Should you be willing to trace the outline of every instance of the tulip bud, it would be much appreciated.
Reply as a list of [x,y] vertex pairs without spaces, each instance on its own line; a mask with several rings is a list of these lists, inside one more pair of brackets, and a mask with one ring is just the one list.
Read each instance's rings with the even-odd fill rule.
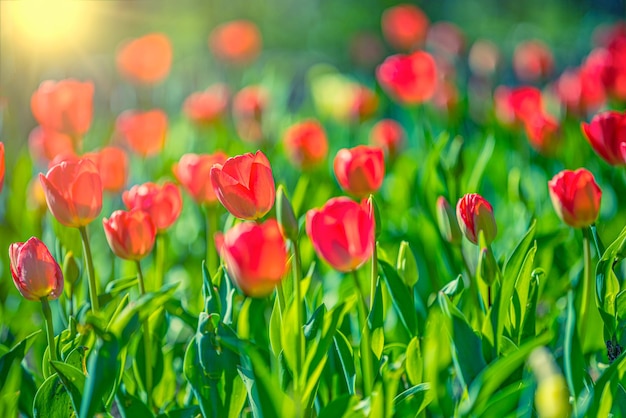
[[571,406],[569,400],[570,394],[565,380],[548,349],[544,347],[538,347],[530,355],[528,359],[528,363],[536,378],[537,382],[537,386],[535,394],[535,405],[538,417],[543,418],[556,418],[569,416],[571,412]]
[[475,193],[471,194],[467,194],[460,199],[457,205],[456,210],[457,218],[460,229],[468,240],[478,246],[478,236],[480,231],[483,231],[487,246],[494,240],[497,234],[497,227],[493,213],[493,209],[488,201],[478,194]]
[[161,186],[151,182],[133,186],[129,191],[125,191],[122,196],[122,200],[128,209],[141,209],[149,214],[159,233],[164,231],[170,227],[179,217],[182,209],[182,196],[179,188],[173,182],[166,182]]
[[52,167],[45,176],[40,174],[40,180],[45,193],[49,210],[61,224],[70,227],[79,227],[86,226],[100,214],[102,207],[102,199],[103,189],[100,175],[94,163],[88,159],[80,159],[64,161]]
[[419,279],[419,272],[417,263],[408,242],[402,241],[400,245],[396,266],[399,274],[404,280],[407,286],[412,289]]
[[363,197],[375,192],[381,187],[385,173],[384,154],[381,148],[361,145],[350,149],[342,149],[338,151],[334,161],[334,173],[340,185],[345,191],[358,197]]
[[236,217],[248,220],[260,219],[268,213],[274,205],[275,197],[275,185],[272,170],[268,159],[260,150],[255,154],[249,153],[230,158],[222,165],[218,163],[211,168],[211,179],[217,198],[228,211]]
[[123,259],[130,260],[140,260],[149,254],[154,246],[157,230],[150,215],[138,207],[127,212],[120,210],[115,211],[109,219],[103,218],[103,225],[108,243],[115,255]]
[[214,190],[210,175],[211,168],[216,164],[224,164],[228,157],[223,152],[219,151],[213,154],[205,154],[201,155],[195,154],[186,154],[181,157],[178,163],[174,165],[173,170],[174,174],[178,181],[192,198],[197,203],[201,205],[212,205],[217,203],[217,197]]
[[139,84],[152,85],[161,82],[169,73],[172,60],[172,48],[170,40],[166,35],[159,33],[152,33],[142,37],[125,42],[118,50],[116,59],[118,71],[131,82]]
[[346,197],[331,198],[321,209],[313,209],[307,212],[306,219],[306,229],[315,249],[316,253],[338,271],[347,272],[356,270],[370,258],[374,251],[375,227],[375,221],[372,207],[365,200],[360,204]]
[[461,231],[454,211],[445,197],[440,196],[437,200],[436,212],[439,230],[443,238],[448,242],[452,244],[459,244],[462,238]]
[[65,279],[68,284],[72,287],[77,283],[80,278],[80,268],[74,256],[72,251],[69,251],[64,258],[63,267],[62,271]]
[[582,123],[581,127],[584,134],[594,151],[608,163],[615,166],[621,166],[626,165],[626,112],[608,111],[604,111],[594,116],[590,123]]
[[240,223],[223,234],[216,234],[216,246],[220,251],[225,263],[229,276],[245,295],[255,297],[264,297],[270,294],[274,288],[282,279],[287,270],[288,253],[286,247],[286,243],[276,220],[270,220],[262,224],[250,222]]
[[294,243],[297,240],[299,232],[298,223],[294,213],[293,208],[285,193],[285,191],[282,185],[280,185],[277,190],[276,213],[279,226],[283,235]]
[[35,301],[45,298],[51,300],[57,299],[63,291],[64,283],[61,268],[52,256],[45,244],[37,238],[33,237],[24,243],[12,243],[9,248],[10,268],[14,283],[19,292],[27,299]]
[[592,173],[582,167],[576,171],[564,170],[555,176],[548,183],[550,195],[555,210],[561,219],[568,225],[577,228],[589,226],[594,223],[598,216],[600,208],[602,191],[596,183]]

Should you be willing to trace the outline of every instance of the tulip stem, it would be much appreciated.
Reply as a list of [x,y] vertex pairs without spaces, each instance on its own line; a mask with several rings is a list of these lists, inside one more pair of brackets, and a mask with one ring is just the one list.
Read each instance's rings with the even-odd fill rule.
[[376,291],[376,287],[378,276],[378,272],[377,249],[377,243],[374,238],[374,251],[372,257],[371,270],[370,293],[370,311],[374,310],[373,309],[374,301]]
[[156,237],[155,254],[155,267],[156,271],[154,283],[154,289],[158,290],[162,287],[164,279],[165,245],[165,238],[163,233],[157,233]]
[[300,383],[300,376],[302,368],[303,357],[303,349],[304,345],[302,301],[301,286],[301,261],[298,241],[292,241],[292,246],[294,258],[293,265],[293,278],[295,301],[297,333],[296,334],[296,364],[294,374],[295,389],[298,398],[297,401],[301,403],[300,394],[301,396]]
[[362,333],[360,344],[361,363],[364,391],[363,396],[366,397],[371,394],[373,384],[372,357],[370,338],[369,328],[367,320],[367,304],[361,288],[358,276],[357,271],[353,271],[353,276],[357,290],[359,294],[359,308],[358,310],[360,326]]
[[56,346],[54,338],[54,331],[53,326],[52,315],[50,305],[47,297],[42,297],[40,300],[42,304],[42,308],[46,326],[47,337],[49,350],[49,359],[52,361],[57,361],[57,355]]
[[[143,329],[144,355],[145,365],[145,375],[146,379],[145,386],[148,406],[151,406],[152,402],[152,392],[153,380],[151,340],[149,325],[149,318],[145,318],[142,325]],[[140,294],[142,296],[146,294],[144,278],[139,260],[136,260],[138,283]]]
[[588,227],[582,227],[583,237],[583,272],[582,283],[577,286],[582,287],[581,301],[579,310],[580,314],[579,317],[581,318],[579,332],[580,337],[584,339],[586,335],[590,304],[594,302],[590,300],[590,296],[593,292],[592,288],[594,284],[592,280],[592,273],[591,238],[591,229]]
[[95,276],[93,263],[92,254],[90,246],[88,234],[85,226],[80,226],[79,229],[81,235],[83,247],[83,251],[85,259],[87,270],[89,289],[90,300],[92,311],[95,312],[99,311],[99,306],[97,284]]
[[213,237],[215,233],[218,229],[217,208],[215,205],[205,206],[206,216],[206,257],[207,267],[211,276],[215,274],[217,270],[217,254]]

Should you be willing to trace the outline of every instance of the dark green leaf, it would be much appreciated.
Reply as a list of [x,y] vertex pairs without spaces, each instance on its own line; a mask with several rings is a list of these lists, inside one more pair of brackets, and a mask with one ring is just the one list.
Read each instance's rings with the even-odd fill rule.
[[417,318],[416,311],[413,305],[408,289],[394,268],[383,260],[379,260],[379,264],[381,267],[383,272],[383,276],[392,298],[393,305],[396,310],[401,321],[410,336],[415,336],[417,328]]

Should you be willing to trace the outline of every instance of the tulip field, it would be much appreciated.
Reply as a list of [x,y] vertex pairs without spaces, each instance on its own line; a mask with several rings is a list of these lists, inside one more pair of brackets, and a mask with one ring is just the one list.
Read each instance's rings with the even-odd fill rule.
[[[285,28],[275,28],[268,6],[245,2],[198,4],[198,9],[134,2],[2,1],[0,84],[0,374],[0,417],[169,417],[173,418],[214,417],[626,417],[626,163],[626,6],[623,1],[590,2],[546,2],[545,15],[564,19],[557,25],[506,2],[485,2],[485,16],[474,21],[435,2],[275,2]],[[63,48],[103,25],[108,33],[88,48]]]

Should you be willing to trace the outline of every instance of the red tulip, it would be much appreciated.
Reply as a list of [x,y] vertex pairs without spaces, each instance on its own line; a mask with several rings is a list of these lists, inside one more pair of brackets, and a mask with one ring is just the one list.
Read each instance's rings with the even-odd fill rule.
[[379,103],[378,97],[375,92],[363,85],[359,84],[355,84],[353,101],[352,103],[351,116],[353,120],[362,121],[371,118],[377,111]]
[[169,39],[166,35],[159,33],[152,33],[136,39],[128,41],[122,44],[118,50],[117,55],[117,67],[122,76],[134,83],[150,85],[158,83],[167,77],[170,70],[172,59],[172,47]]
[[115,193],[119,192],[125,187],[128,176],[128,157],[125,151],[118,147],[103,147],[100,151],[85,154],[83,157],[92,160],[97,167],[102,180],[103,190]]
[[589,226],[594,223],[597,218],[599,213],[602,193],[593,176],[588,170],[581,168],[575,171],[564,170],[552,178],[548,183],[550,195],[555,210],[559,216],[567,225],[578,228]]
[[146,212],[140,209],[131,209],[130,211],[116,210],[109,219],[103,218],[103,225],[106,237],[110,247],[116,256],[128,260],[141,260],[150,253],[155,243],[157,230],[151,216]]
[[435,61],[431,55],[422,51],[418,51],[408,55],[394,55],[389,57],[377,68],[376,73],[377,80],[383,88],[394,99],[402,104],[411,105],[421,103],[430,99],[435,93],[437,82],[437,69]]
[[478,194],[474,193],[464,195],[457,203],[456,211],[458,223],[461,230],[467,239],[471,242],[478,245],[479,231],[483,231],[486,243],[489,244],[494,240],[497,234],[497,227],[493,213],[492,207],[488,201]]
[[409,4],[401,4],[385,10],[382,15],[381,22],[382,31],[385,38],[392,46],[400,50],[410,50],[421,44],[425,39],[429,23],[428,17],[416,6]]
[[36,237],[32,237],[24,243],[12,243],[9,248],[10,268],[14,283],[16,287],[23,297],[29,300],[37,301],[43,298],[50,300],[57,299],[63,291],[64,283],[62,271],[59,265],[52,256],[45,244]]
[[515,49],[513,59],[513,67],[516,74],[519,79],[525,82],[532,82],[550,76],[554,69],[554,58],[548,46],[538,40],[530,40],[520,43]]
[[433,50],[445,57],[454,58],[460,55],[463,51],[465,47],[465,37],[461,29],[453,23],[444,21],[435,23],[428,28],[426,43],[428,48]]
[[268,105],[269,101],[269,95],[264,87],[253,85],[244,88],[237,92],[233,100],[233,114],[236,119],[240,119],[251,118],[256,120],[260,120]]
[[198,204],[203,205],[209,205],[217,203],[217,197],[214,190],[210,175],[211,169],[215,164],[224,164],[228,158],[225,153],[219,151],[213,154],[206,154],[202,155],[194,154],[186,154],[181,157],[178,163],[173,166],[173,172],[178,181]]
[[276,220],[272,219],[260,224],[249,222],[239,223],[224,234],[216,234],[216,245],[224,261],[229,276],[245,295],[255,297],[264,297],[270,294],[286,273],[288,265],[288,256],[285,239],[281,233]]
[[166,182],[161,186],[151,182],[133,186],[129,191],[125,191],[122,196],[122,200],[129,210],[136,209],[141,209],[148,213],[152,219],[158,231],[161,232],[170,227],[179,218],[182,208],[182,196],[178,187],[173,182]]
[[102,207],[102,198],[103,190],[101,177],[95,164],[89,159],[66,160],[50,168],[46,175],[40,174],[39,177],[46,196],[48,207],[53,216],[62,224],[69,227],[77,227],[86,226],[100,214]]
[[131,149],[138,154],[145,157],[154,155],[158,153],[164,148],[168,124],[168,119],[166,114],[161,110],[142,111],[130,110],[124,112],[118,116],[116,123],[116,131],[120,134]]
[[370,132],[369,141],[371,145],[382,148],[388,156],[395,157],[405,144],[407,136],[403,127],[397,121],[390,119],[383,119],[375,124]]
[[596,153],[602,157],[608,164],[619,166],[626,165],[626,112],[621,113],[616,111],[606,111],[595,115],[589,124],[585,123],[581,124],[582,129],[585,136]]
[[32,158],[37,162],[43,164],[47,164],[59,156],[77,155],[72,138],[68,135],[38,126],[30,132],[28,140],[29,144],[29,148]]
[[285,151],[290,162],[295,166],[301,169],[307,170],[318,166],[324,162],[328,153],[328,140],[324,129],[318,121],[314,120],[307,120],[290,126],[283,135],[283,143]]
[[247,64],[255,60],[260,53],[262,45],[261,33],[257,27],[253,22],[245,20],[234,20],[236,21],[227,22],[220,25],[213,29],[209,38],[209,47],[213,54],[219,59],[228,63],[239,65]]
[[601,74],[598,70],[583,65],[578,69],[570,69],[563,71],[558,79],[555,83],[556,94],[561,102],[566,107],[568,111],[576,115],[584,115],[601,107],[604,103],[606,99],[605,89],[602,83]]
[[524,86],[516,88],[511,88],[499,86],[494,93],[494,103],[496,116],[504,125],[521,125],[525,122],[533,118],[538,112],[542,112],[543,104],[541,91],[534,87]]
[[626,24],[623,22],[618,22],[606,33],[603,45],[602,79],[607,92],[613,97],[622,101],[626,100]]
[[334,268],[339,271],[344,272],[354,271],[366,262],[372,256],[374,248],[375,224],[373,209],[367,201],[363,200],[360,204],[346,197],[331,198],[321,209],[313,209],[308,211],[306,217],[306,231],[314,246],[316,253]]
[[225,84],[215,84],[204,91],[191,94],[185,101],[183,107],[184,112],[189,119],[193,122],[200,125],[210,125],[222,118],[226,111],[229,98],[229,91]]
[[57,81],[43,81],[31,97],[31,109],[35,118],[42,127],[73,136],[81,136],[87,132],[91,123],[93,111],[93,104],[94,86],[92,82],[82,82],[72,79]]
[[211,170],[211,180],[218,199],[227,210],[236,217],[249,220],[259,219],[269,212],[274,205],[275,197],[275,185],[272,170],[268,159],[260,150],[256,154],[248,153],[230,158],[222,165],[216,163]]
[[334,169],[335,175],[341,187],[349,193],[359,197],[365,196],[375,192],[381,187],[385,173],[384,154],[382,148],[361,145],[350,149],[342,149],[338,151],[334,161]]
[[525,126],[526,133],[530,143],[538,152],[547,156],[552,155],[556,150],[560,143],[560,127],[558,121],[550,115],[542,113],[537,113],[535,117],[526,121]]
[[0,192],[2,191],[4,183],[5,171],[5,152],[4,143],[0,141]]

